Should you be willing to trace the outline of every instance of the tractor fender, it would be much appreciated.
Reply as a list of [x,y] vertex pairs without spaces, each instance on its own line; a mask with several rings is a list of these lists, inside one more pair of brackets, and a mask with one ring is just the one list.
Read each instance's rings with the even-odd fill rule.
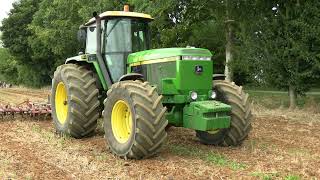
[[133,80],[144,80],[144,78],[142,74],[136,73],[129,73],[127,74],[126,74],[122,76],[119,78],[119,83],[120,81]]
[[212,79],[213,80],[225,80],[226,76],[223,74],[213,74]]
[[66,59],[65,64],[74,64],[83,65],[88,67],[95,73],[96,77],[96,79],[99,79],[99,83],[104,90],[107,90],[108,88],[107,84],[103,76],[103,74],[96,60],[96,58],[94,55],[84,54],[82,55],[81,55],[73,57]]
[[81,66],[85,66],[92,71],[95,78],[97,80],[96,83],[99,89],[100,90],[104,89],[105,90],[109,89],[108,88],[102,76],[100,76],[98,70],[95,65],[96,62],[92,61],[89,61],[86,59],[73,58],[75,57],[71,58],[68,58],[65,62],[65,64],[75,64]]

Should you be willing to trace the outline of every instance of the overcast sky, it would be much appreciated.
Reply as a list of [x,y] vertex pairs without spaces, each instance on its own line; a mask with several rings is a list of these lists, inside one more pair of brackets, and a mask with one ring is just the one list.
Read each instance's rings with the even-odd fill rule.
[[0,0],[0,21],[1,23],[3,19],[7,17],[9,12],[12,7],[12,3],[18,0]]

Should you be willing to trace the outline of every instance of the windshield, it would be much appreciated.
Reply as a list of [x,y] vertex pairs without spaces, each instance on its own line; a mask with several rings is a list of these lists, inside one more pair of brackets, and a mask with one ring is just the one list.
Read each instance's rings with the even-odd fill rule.
[[131,41],[131,25],[130,20],[126,19],[115,19],[113,20],[109,20],[107,23],[106,33],[105,36],[106,44],[105,51],[106,53],[123,52],[130,52],[132,48]]
[[149,34],[148,23],[144,21],[136,19],[130,19],[120,18],[122,19],[116,18],[118,19],[111,19],[105,22],[106,29],[104,33],[104,41],[105,43],[104,48],[104,52],[105,56],[113,81],[118,81],[121,76],[125,74],[127,57],[131,53],[146,50],[150,48],[150,43]]
[[106,22],[107,29],[105,33],[106,46],[105,47],[105,53],[116,52],[129,52],[131,53],[146,50],[150,48],[149,30],[147,22],[139,20],[129,19],[111,19]]

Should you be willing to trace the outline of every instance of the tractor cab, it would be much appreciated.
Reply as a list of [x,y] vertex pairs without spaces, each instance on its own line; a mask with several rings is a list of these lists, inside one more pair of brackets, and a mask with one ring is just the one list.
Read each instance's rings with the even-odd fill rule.
[[[146,14],[133,12],[129,12],[129,7],[125,6],[123,11],[108,11],[103,13],[99,15],[101,19],[101,52],[102,56],[108,67],[112,82],[118,81],[120,77],[126,73],[126,65],[127,59],[129,54],[150,49],[150,34],[149,27],[148,23],[154,19],[151,16]],[[86,43],[85,54],[96,54],[97,48],[97,43],[96,20],[97,19],[93,18],[80,28],[86,32]]]

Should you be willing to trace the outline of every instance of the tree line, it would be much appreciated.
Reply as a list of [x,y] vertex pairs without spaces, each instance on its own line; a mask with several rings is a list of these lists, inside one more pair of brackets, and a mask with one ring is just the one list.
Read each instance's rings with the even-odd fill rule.
[[259,0],[226,0],[222,1],[214,0],[207,1],[201,0],[163,0],[159,1],[137,0],[101,0],[97,1],[81,0],[68,1],[60,0],[21,0],[14,3],[8,17],[2,21],[2,25],[0,29],[2,33],[1,38],[4,47],[0,51],[0,80],[13,83],[39,87],[50,84],[52,75],[56,67],[64,62],[66,58],[76,55],[81,48],[76,35],[79,25],[90,19],[93,11],[102,12],[109,10],[122,10],[123,4],[130,4],[134,11],[151,14],[155,19],[151,24],[152,32],[152,47],[155,48],[192,46],[206,48],[213,52],[214,73],[225,73],[238,84],[243,85],[274,87],[288,91],[292,100],[293,107],[296,96],[305,94],[312,86],[319,85],[320,73],[320,2],[316,0],[305,1],[297,0],[290,1],[274,0],[267,1]]

